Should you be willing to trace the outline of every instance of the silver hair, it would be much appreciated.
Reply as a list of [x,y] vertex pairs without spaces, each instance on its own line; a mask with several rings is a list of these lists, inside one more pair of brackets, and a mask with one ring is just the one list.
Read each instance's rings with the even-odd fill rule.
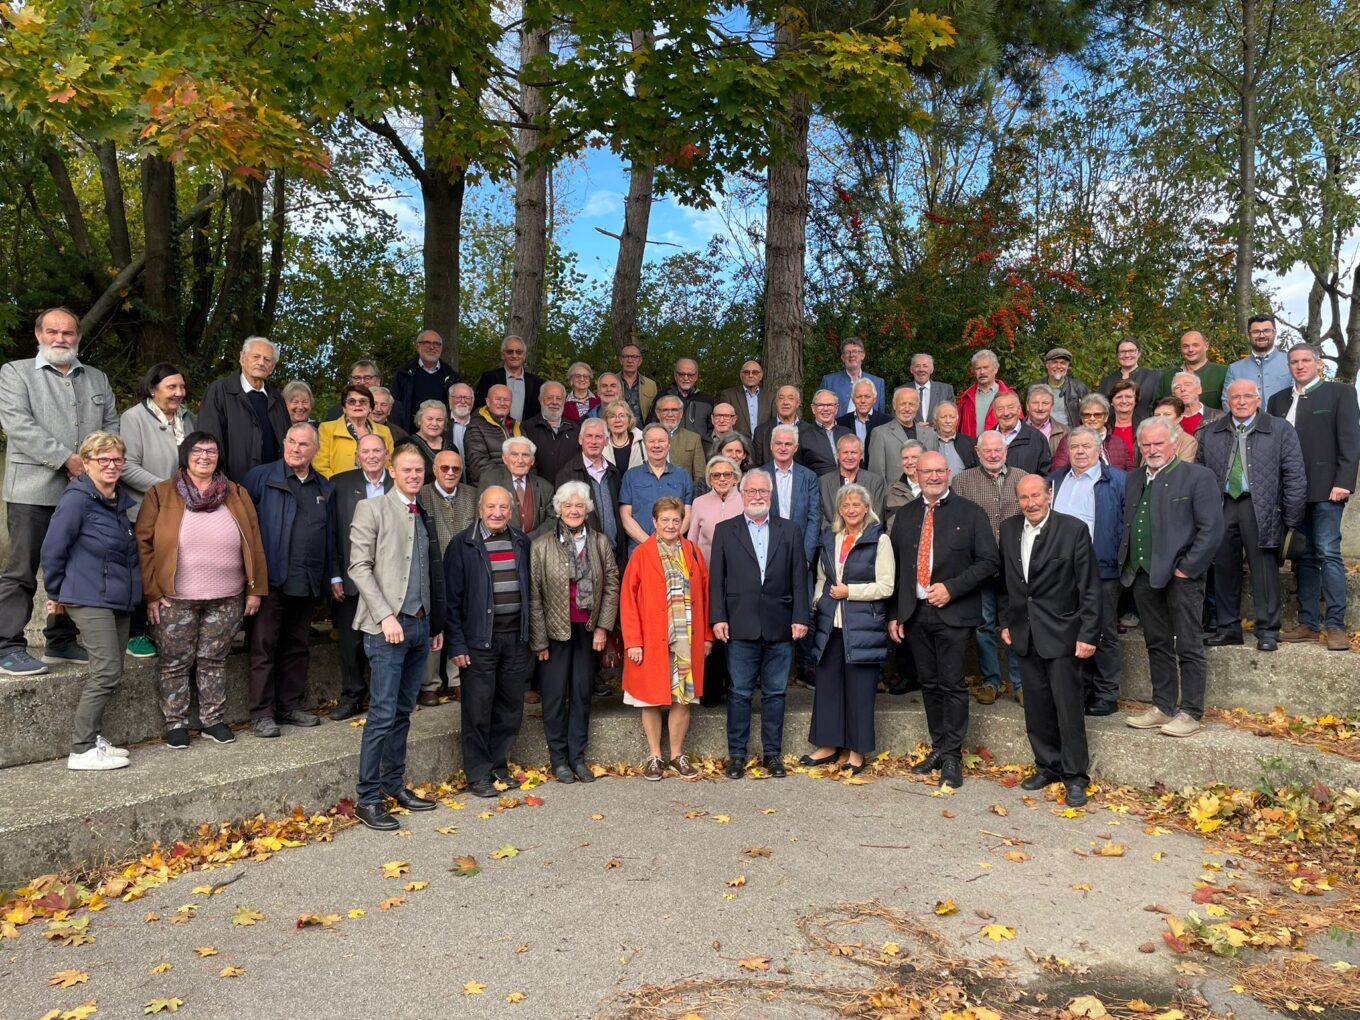
[[309,384],[301,380],[292,380],[283,387],[281,394],[282,399],[285,403],[291,399],[294,394],[301,392],[305,392],[310,402],[314,402],[314,397],[313,392]]
[[893,406],[895,406],[899,397],[905,393],[910,393],[919,397],[919,393],[914,384],[905,384],[897,387],[893,390],[892,399]]
[[554,512],[560,516],[560,510],[563,503],[570,499],[577,498],[583,500],[589,513],[594,512],[595,507],[590,488],[585,482],[573,480],[564,483],[558,487],[552,498],[552,505]]
[[370,386],[370,392],[376,397],[379,393],[384,394],[390,398],[392,395],[390,389],[384,386]]
[[1067,434],[1067,442],[1070,447],[1071,440],[1080,436],[1087,436],[1091,438],[1099,452],[1102,442],[1101,437],[1097,431],[1087,426],[1077,426],[1069,430]]
[[1136,437],[1140,442],[1148,428],[1166,428],[1169,439],[1174,439],[1177,433],[1177,426],[1172,420],[1164,416],[1153,416],[1143,420],[1136,429]]
[[539,387],[540,396],[544,388],[550,386],[554,386],[562,390],[564,398],[567,392],[567,387],[563,384],[555,380],[545,380]]
[[[1200,385],[1202,392],[1202,382],[1196,373],[1182,370],[1175,373],[1171,379],[1173,386],[1176,380],[1183,376],[1193,380]],[[1299,345],[1303,347],[1308,345]]]
[[958,409],[956,404],[952,401],[942,401],[933,408],[931,414],[932,424],[935,424],[939,413],[946,407],[953,409],[957,413]]
[[919,352],[914,354],[913,353],[910,364],[914,364],[917,359],[922,358],[926,359],[930,364],[933,372],[934,366],[933,356],[924,352]]
[[970,365],[975,366],[985,360],[999,366],[999,359],[995,353],[989,349],[983,349],[974,353],[970,359]]
[[905,442],[902,447],[902,451],[905,451],[909,449],[914,449],[920,452],[925,452],[925,449],[922,443],[918,440],[912,439]]
[[1255,381],[1247,378],[1239,378],[1231,381],[1225,387],[1225,394],[1234,386],[1245,383],[1251,386],[1252,390],[1258,398],[1261,396],[1260,388]]
[[1088,406],[1099,407],[1105,414],[1108,418],[1111,412],[1111,407],[1109,401],[1104,395],[1097,393],[1092,393],[1081,399],[1079,407],[1079,411],[1084,412]]
[[310,432],[314,443],[319,444],[319,433],[315,426],[308,422],[301,422],[290,425],[285,435],[291,434],[294,430],[305,429]]
[[706,483],[712,470],[715,466],[726,465],[732,469],[738,482],[743,478],[741,470],[738,465],[729,458],[720,454],[710,457],[706,464],[704,474]]
[[785,423],[780,423],[775,425],[771,432],[771,440],[780,435],[791,435],[797,446],[799,438],[799,431],[796,425]]
[[603,381],[604,378],[608,377],[614,379],[622,387],[622,381],[616,373],[612,372],[603,372],[595,380],[598,388],[599,383]]
[[511,340],[517,340],[527,348],[527,345],[522,337],[516,334],[509,334],[503,340],[500,349],[502,354]]
[[503,441],[501,446],[502,454],[514,446],[518,446],[527,447],[528,451],[531,455],[536,455],[537,448],[535,442],[524,436],[510,436]]
[[842,436],[837,440],[836,447],[838,453],[842,446],[852,442],[863,449],[863,444],[857,435],[851,434]]
[[764,469],[756,468],[747,472],[740,480],[738,484],[739,490],[744,492],[747,482],[754,478],[763,478],[767,485],[773,486],[773,481],[770,475]]
[[579,368],[584,368],[591,375],[592,379],[594,374],[590,366],[586,363],[582,361],[577,361],[570,364],[567,369],[566,374],[569,378],[573,372]]
[[1037,393],[1045,393],[1050,396],[1050,399],[1056,401],[1056,394],[1053,388],[1046,383],[1039,382],[1034,383],[1027,387],[1025,400],[1027,405],[1030,398]]
[[852,386],[851,394],[852,398],[856,390],[862,387],[867,386],[870,390],[876,399],[878,395],[877,386],[869,379],[862,378],[855,382]]
[[277,361],[280,355],[280,349],[278,344],[262,336],[254,335],[246,338],[242,345],[240,353],[243,355],[248,354],[250,348],[253,344],[260,343],[264,344],[270,347],[275,361]]
[[597,427],[608,436],[608,430],[607,425],[601,418],[595,417],[590,417],[581,421],[578,427],[578,435],[582,434],[586,431],[587,427]]
[[832,528],[833,533],[843,532],[845,528],[845,523],[841,513],[841,506],[848,497],[855,496],[860,499],[866,510],[866,520],[876,524],[880,523],[879,519],[873,509],[872,500],[866,488],[856,483],[850,483],[841,487],[835,498],[835,511]]
[[428,410],[433,409],[441,411],[447,420],[449,412],[447,405],[440,401],[431,399],[423,401],[418,407],[415,416],[416,421],[419,421],[423,414]]

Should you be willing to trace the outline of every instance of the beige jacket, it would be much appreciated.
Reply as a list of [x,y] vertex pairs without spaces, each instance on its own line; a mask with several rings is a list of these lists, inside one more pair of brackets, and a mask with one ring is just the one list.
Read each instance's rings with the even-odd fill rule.
[[[353,629],[380,635],[382,619],[399,612],[406,595],[413,554],[415,530],[414,515],[408,510],[406,498],[395,487],[380,497],[364,500],[356,505],[350,535],[350,561],[348,573],[359,593]],[[430,588],[433,605],[430,609],[432,637],[437,624],[442,630],[443,606],[443,576],[441,552],[433,523],[427,522],[431,569]]]

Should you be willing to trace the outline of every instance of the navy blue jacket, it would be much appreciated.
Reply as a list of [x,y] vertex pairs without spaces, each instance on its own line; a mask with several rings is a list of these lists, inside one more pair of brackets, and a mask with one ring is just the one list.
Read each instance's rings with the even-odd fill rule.
[[[297,508],[296,500],[287,482],[288,467],[282,459],[255,467],[248,472],[242,484],[255,503],[268,569],[268,584],[271,589],[282,587],[286,581],[292,530]],[[317,473],[321,496],[327,500],[327,531],[331,530],[334,504],[329,498],[333,488],[332,481]],[[339,572],[332,566],[328,541],[327,560],[322,570],[323,587],[328,587],[331,578]]]
[[[447,608],[445,647],[450,658],[489,648],[492,640],[494,603],[492,575],[483,537],[481,521],[477,520],[465,531],[452,539],[445,550],[443,562]],[[520,639],[527,644],[529,638],[530,542],[525,533],[507,525],[507,533],[513,546],[519,580],[520,610]]]
[[[792,482],[792,506],[787,520],[798,527],[802,536],[805,557],[810,570],[815,563],[821,539],[820,493],[817,476],[809,469],[796,461],[791,464]],[[775,480],[777,468],[772,460],[763,466],[770,476],[772,485],[771,516],[783,518],[779,502],[778,484]]]
[[[888,649],[887,624],[889,599],[869,601],[835,600],[827,593],[836,582],[837,546],[841,536],[828,529],[824,532],[820,552],[825,578],[824,589],[818,593],[816,628],[813,651],[819,661],[831,635],[837,606],[841,607],[843,648],[846,662],[861,665],[883,664],[886,660]],[[873,583],[876,579],[876,563],[879,538],[883,533],[879,524],[869,524],[851,549],[844,563],[842,578],[844,584]]]
[[[1100,476],[1095,485],[1095,519],[1093,543],[1100,580],[1119,579],[1121,571],[1119,549],[1122,536],[1125,501],[1125,472],[1108,464],[1100,463]],[[1071,466],[1064,466],[1049,477],[1055,502],[1061,486],[1071,473]]]
[[810,623],[806,561],[800,528],[772,514],[767,518],[768,534],[765,576],[762,580],[746,514],[720,522],[715,528],[709,565],[710,585],[709,615],[711,624],[728,623],[731,641],[791,641],[791,627],[796,624],[806,626]]
[[122,486],[117,487],[112,501],[101,495],[87,475],[81,475],[70,483],[58,501],[41,548],[41,564],[48,597],[64,604],[129,612],[144,599],[136,540],[127,514],[134,502]]

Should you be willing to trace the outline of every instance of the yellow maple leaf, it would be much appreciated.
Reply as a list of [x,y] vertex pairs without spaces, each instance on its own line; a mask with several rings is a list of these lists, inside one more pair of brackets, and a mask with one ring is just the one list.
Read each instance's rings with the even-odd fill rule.
[[413,892],[423,890],[428,886],[428,882],[422,881],[412,881],[405,884],[403,888],[405,892]]
[[1061,817],[1068,818],[1070,819],[1083,816],[1086,813],[1080,809],[1068,807],[1056,813]]
[[720,824],[728,824],[731,820],[730,816],[726,814],[721,814],[713,816],[714,821]]
[[520,853],[519,849],[511,844],[507,843],[491,853],[490,857],[497,860],[510,859],[517,857]]
[[365,916],[366,911],[361,908],[353,908],[347,912],[347,916],[352,919],[356,919]]
[[177,998],[170,998],[152,999],[144,1005],[144,1014],[156,1014],[164,1012],[177,1013],[179,1007],[184,1004],[184,1000]]
[[463,990],[465,996],[480,995],[485,991],[486,985],[475,980],[469,980],[464,983]]
[[773,815],[777,813],[777,809],[773,808],[766,808],[761,810],[761,814],[766,816]]
[[898,956],[901,950],[899,944],[891,941],[883,943],[882,952],[888,956]]
[[1068,1003],[1068,1009],[1074,1017],[1084,1017],[1096,1020],[1107,1016],[1108,1012],[1100,999],[1093,995],[1086,995],[1076,997]]
[[457,826],[444,826],[434,829],[437,833],[449,835],[457,833]]
[[404,905],[406,901],[405,897],[396,896],[385,899],[379,903],[379,908],[384,911],[400,907]]
[[261,913],[249,908],[238,906],[231,922],[232,926],[252,926],[259,921],[265,920],[265,916]]
[[1224,917],[1228,915],[1228,911],[1220,905],[1213,903],[1206,903],[1204,907],[1205,912],[1208,916],[1218,918]]
[[1131,1000],[1127,1004],[1127,1008],[1132,1011],[1138,1013],[1150,1013],[1155,1012],[1155,1007],[1141,999],[1136,998]]
[[1009,940],[1015,938],[1015,929],[1010,927],[999,924],[988,924],[982,928],[980,934],[984,937],[988,938],[995,942],[999,942],[1003,940]]
[[399,877],[409,872],[410,868],[409,862],[405,861],[392,861],[382,864],[383,877],[388,878],[394,878]]
[[153,975],[167,972],[172,969],[172,964],[168,962],[161,962],[152,968],[148,973]]
[[746,877],[743,875],[739,875],[725,883],[727,887],[732,888],[744,887],[746,884]]
[[230,965],[223,968],[219,971],[219,977],[224,978],[234,978],[243,975],[245,972],[244,968],[236,965]]
[[214,947],[208,946],[201,946],[199,947],[195,947],[193,951],[201,958],[211,957],[218,954],[218,952]]
[[505,997],[505,1002],[513,1004],[521,1002],[526,998],[525,993],[518,991],[513,991]]
[[957,912],[957,908],[955,902],[951,899],[945,899],[947,900],[937,901],[934,907],[934,913],[939,916],[946,916],[951,915]]
[[191,891],[194,894],[200,894],[209,897],[213,896],[220,891],[219,887],[207,885],[193,887]]
[[66,969],[53,974],[48,978],[48,984],[63,989],[68,989],[76,985],[88,983],[89,975],[85,972],[74,969]]

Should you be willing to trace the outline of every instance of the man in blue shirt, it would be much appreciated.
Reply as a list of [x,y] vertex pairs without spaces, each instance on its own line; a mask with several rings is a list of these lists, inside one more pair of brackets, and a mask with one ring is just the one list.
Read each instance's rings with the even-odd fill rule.
[[823,375],[818,389],[829,390],[837,396],[838,404],[835,416],[847,413],[852,409],[852,387],[861,380],[868,380],[874,384],[876,395],[872,410],[881,413],[885,411],[885,384],[882,378],[863,371],[862,367],[865,356],[865,351],[862,341],[854,337],[848,337],[841,344],[840,352],[843,370]]
[[688,472],[677,468],[669,462],[670,436],[665,426],[659,423],[652,423],[644,430],[643,443],[646,459],[644,463],[625,472],[620,488],[619,497],[621,522],[629,540],[629,553],[649,538],[653,531],[652,506],[661,496],[670,495],[679,498],[685,507],[682,532],[688,529],[693,493],[693,482]]
[[1276,349],[1276,321],[1273,315],[1260,315],[1249,318],[1248,325],[1250,354],[1228,366],[1223,385],[1221,407],[1228,408],[1228,389],[1235,380],[1246,379],[1256,384],[1262,406],[1275,394],[1289,388],[1292,383],[1286,352]]

